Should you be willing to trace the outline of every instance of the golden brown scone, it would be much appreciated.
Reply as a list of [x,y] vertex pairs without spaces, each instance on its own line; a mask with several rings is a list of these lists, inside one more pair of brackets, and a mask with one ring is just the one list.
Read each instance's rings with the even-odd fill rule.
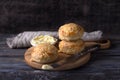
[[62,25],[59,29],[58,31],[59,39],[68,41],[72,41],[77,40],[81,38],[84,32],[83,26],[82,28],[80,25],[73,23],[67,23],[69,24]]
[[81,52],[84,48],[85,47],[84,44],[83,40],[78,40],[76,41],[71,41],[73,42],[65,41],[60,41],[59,46],[59,52],[62,52],[68,54],[75,54]]
[[48,63],[52,62],[56,60],[58,56],[58,50],[54,45],[47,43],[42,43],[39,45],[34,47],[34,49],[31,55],[31,61],[34,61],[40,63]]

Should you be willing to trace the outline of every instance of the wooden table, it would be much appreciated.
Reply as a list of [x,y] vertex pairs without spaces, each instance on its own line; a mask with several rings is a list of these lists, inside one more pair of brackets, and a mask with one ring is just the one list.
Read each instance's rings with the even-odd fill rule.
[[64,71],[51,71],[37,70],[33,69],[27,65],[24,61],[24,53],[26,49],[11,49],[7,46],[5,42],[7,37],[11,36],[7,34],[0,34],[0,80],[59,80],[57,79],[62,80],[116,80],[120,79],[120,36],[109,36],[112,42],[112,47],[110,49],[97,51],[92,54],[92,57],[90,61],[85,65],[76,69]]

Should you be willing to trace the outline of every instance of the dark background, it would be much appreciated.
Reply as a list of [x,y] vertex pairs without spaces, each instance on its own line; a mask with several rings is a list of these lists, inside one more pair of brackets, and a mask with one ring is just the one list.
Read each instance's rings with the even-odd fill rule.
[[25,31],[31,31],[50,30],[54,31],[56,30],[62,25],[69,22],[73,22],[77,23],[81,25],[85,28],[86,31],[101,30],[106,34],[115,34],[119,35],[120,33],[120,1],[118,0],[0,0],[0,33],[17,33]]

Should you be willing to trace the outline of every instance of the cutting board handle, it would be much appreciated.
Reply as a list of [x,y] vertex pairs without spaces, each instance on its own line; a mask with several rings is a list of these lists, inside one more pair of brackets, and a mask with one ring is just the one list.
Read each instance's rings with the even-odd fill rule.
[[86,47],[89,47],[97,44],[100,45],[100,49],[108,49],[109,48],[111,44],[110,40],[101,40],[97,41],[86,41],[85,44]]

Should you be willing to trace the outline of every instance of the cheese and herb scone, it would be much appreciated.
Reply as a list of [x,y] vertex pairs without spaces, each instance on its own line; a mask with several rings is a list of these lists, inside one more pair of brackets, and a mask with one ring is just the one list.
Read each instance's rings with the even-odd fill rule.
[[49,43],[54,45],[55,43],[56,45],[57,39],[49,35],[39,35],[41,36],[37,36],[33,38],[30,42],[32,46],[36,46],[42,43]]
[[58,56],[58,50],[54,45],[47,43],[42,43],[34,47],[33,52],[31,54],[31,61],[34,61],[40,63],[48,63],[52,62],[56,60]]
[[[80,52],[84,49],[84,42],[85,41],[81,40],[81,38],[84,32],[84,29],[80,26],[77,24],[73,23],[70,23],[66,24],[60,27],[58,31],[59,37],[59,39],[63,40],[59,42],[59,52],[62,52],[66,54],[76,54]],[[34,49],[31,55],[31,60],[39,63],[46,63],[53,62],[58,56],[58,50],[54,45],[57,41],[57,39],[51,36],[47,35],[39,35],[41,36],[36,36],[36,37],[32,39],[30,43],[34,46]]]
[[76,54],[80,52],[85,48],[84,41],[82,40],[78,40],[76,41],[60,41],[59,44],[59,52],[61,52],[67,54]]
[[60,27],[58,31],[59,39],[67,41],[72,41],[80,39],[83,35],[84,34],[84,30],[83,27],[80,26],[80,25],[73,23],[67,23],[69,24],[65,24]]

